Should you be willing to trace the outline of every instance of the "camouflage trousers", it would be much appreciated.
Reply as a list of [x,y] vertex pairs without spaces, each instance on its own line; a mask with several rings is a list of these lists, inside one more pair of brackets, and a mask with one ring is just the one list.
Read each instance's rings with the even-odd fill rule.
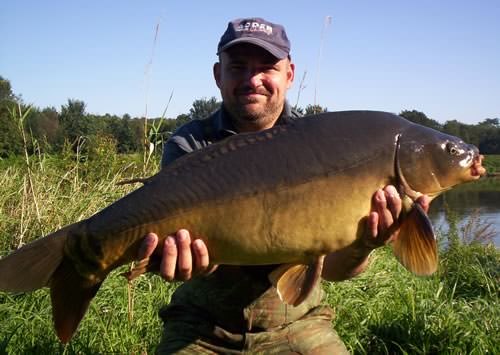
[[350,354],[331,324],[333,313],[329,307],[319,306],[314,308],[304,316],[290,323],[273,328],[257,331],[238,333],[232,333],[199,317],[191,316],[185,317],[181,320],[166,321],[162,338],[157,350],[157,354]]

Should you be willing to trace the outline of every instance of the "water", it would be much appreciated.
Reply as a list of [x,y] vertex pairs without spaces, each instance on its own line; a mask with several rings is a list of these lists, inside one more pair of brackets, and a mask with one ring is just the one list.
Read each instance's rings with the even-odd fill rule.
[[500,178],[488,178],[474,183],[462,185],[449,191],[432,202],[429,215],[436,230],[440,229],[444,231],[448,229],[445,216],[445,203],[451,211],[457,215],[459,223],[459,227],[463,227],[475,214],[479,216],[481,223],[487,223],[491,224],[491,231],[495,234],[494,239],[495,245],[500,247]]

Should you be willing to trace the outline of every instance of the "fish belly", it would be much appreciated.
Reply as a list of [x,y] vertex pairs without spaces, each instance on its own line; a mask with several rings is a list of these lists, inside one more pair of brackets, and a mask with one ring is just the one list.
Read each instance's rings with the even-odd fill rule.
[[180,228],[188,228],[193,236],[203,239],[207,245],[212,262],[220,264],[249,265],[276,264],[309,261],[313,258],[338,250],[350,244],[364,232],[366,223],[363,218],[369,214],[372,194],[386,183],[386,179],[369,178],[360,180],[359,184],[353,183],[352,177],[346,175],[333,178],[317,179],[292,187],[283,187],[249,196],[198,206],[167,221],[162,229],[174,231]]

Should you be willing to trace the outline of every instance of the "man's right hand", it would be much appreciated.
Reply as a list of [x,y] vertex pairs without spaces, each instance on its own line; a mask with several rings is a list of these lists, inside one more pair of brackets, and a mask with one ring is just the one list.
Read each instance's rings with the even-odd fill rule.
[[[160,249],[161,255],[160,274],[166,281],[185,281],[191,279],[193,275],[202,274],[206,274],[215,270],[216,265],[211,266],[209,263],[209,257],[207,248],[204,242],[200,239],[196,239],[192,242],[189,230],[181,229],[174,235],[169,235],[164,241],[163,245]],[[142,260],[151,256],[158,245],[158,236],[154,233],[147,234],[140,247],[137,260]]]

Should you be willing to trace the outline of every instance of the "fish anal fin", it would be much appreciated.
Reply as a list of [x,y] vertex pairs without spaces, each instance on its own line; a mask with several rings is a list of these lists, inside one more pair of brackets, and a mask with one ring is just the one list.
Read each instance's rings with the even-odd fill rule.
[[71,230],[76,225],[70,225],[51,234],[27,244],[0,260],[0,290],[11,292],[29,292],[47,286],[52,275],[63,259],[64,247],[67,237]]
[[90,302],[98,291],[102,281],[91,281],[81,276],[75,269],[69,260],[64,259],[59,267],[55,272],[50,282],[50,288],[54,326],[58,337],[62,343],[67,343],[72,337],[88,308]]
[[410,211],[401,223],[399,235],[392,244],[394,254],[402,265],[414,274],[421,276],[425,276],[433,274],[437,270],[438,264],[438,254],[436,238],[430,220],[419,204],[415,203]]
[[300,305],[310,294],[318,282],[319,282],[323,266],[324,256],[320,256],[313,262],[309,264],[285,264],[278,267],[269,274],[269,279],[276,288],[280,298],[284,303],[295,306]]

